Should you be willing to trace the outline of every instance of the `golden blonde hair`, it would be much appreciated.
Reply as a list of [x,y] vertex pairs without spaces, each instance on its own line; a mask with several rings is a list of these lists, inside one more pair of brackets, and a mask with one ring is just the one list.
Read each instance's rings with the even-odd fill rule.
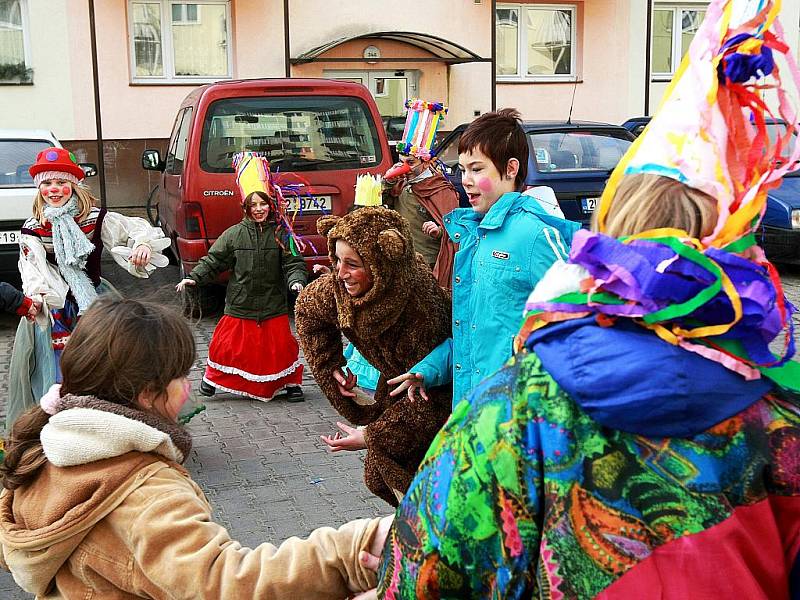
[[[634,174],[623,177],[617,189],[605,218],[603,233],[613,237],[619,237],[637,234],[651,229],[666,228],[673,228],[685,231],[692,237],[699,239],[708,235],[712,232],[718,217],[715,199],[707,194],[668,177],[650,174]],[[592,230],[599,231],[598,212],[595,212],[592,219]]]
[[[79,212],[78,218],[83,219],[87,217],[95,203],[96,199],[84,188],[70,182],[78,206]],[[44,223],[46,220],[43,213],[44,209],[47,205],[45,200],[38,189],[34,200],[32,209],[33,217],[40,223]]]

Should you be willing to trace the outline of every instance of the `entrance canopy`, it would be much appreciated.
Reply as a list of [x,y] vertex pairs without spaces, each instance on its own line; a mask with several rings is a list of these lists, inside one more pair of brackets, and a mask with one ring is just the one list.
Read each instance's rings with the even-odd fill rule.
[[307,51],[296,57],[291,58],[291,64],[302,64],[319,61],[334,62],[343,62],[364,61],[364,56],[350,57],[320,57],[326,52],[346,42],[354,40],[391,40],[406,43],[431,53],[433,57],[424,58],[416,57],[390,57],[373,59],[369,62],[429,62],[433,61],[454,64],[477,62],[491,62],[491,58],[484,58],[462,46],[433,35],[413,32],[393,31],[395,32],[376,32],[354,36],[340,38]]

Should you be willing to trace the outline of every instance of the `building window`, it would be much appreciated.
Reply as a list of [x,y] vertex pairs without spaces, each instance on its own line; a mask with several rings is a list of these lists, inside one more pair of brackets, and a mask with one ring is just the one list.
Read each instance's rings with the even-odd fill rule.
[[129,2],[130,44],[132,80],[138,83],[188,82],[202,82],[231,77],[230,4],[228,0],[209,0],[193,3],[164,0],[135,1]]
[[654,79],[669,80],[674,74],[687,51],[705,16],[705,7],[686,5],[673,5],[657,4],[653,10],[652,29],[651,69]]
[[31,71],[29,67],[26,13],[23,0],[0,0],[0,81],[29,82],[31,78]]
[[496,11],[496,73],[499,80],[531,79],[536,80],[548,80],[571,79],[575,77],[576,19],[577,9],[575,5],[558,5],[498,4]]

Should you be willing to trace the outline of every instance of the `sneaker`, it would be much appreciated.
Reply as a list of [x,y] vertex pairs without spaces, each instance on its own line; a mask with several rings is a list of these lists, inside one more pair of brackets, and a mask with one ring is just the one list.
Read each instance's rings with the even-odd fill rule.
[[300,386],[290,386],[286,388],[286,400],[289,402],[300,402],[304,401],[304,392]]
[[214,395],[216,391],[215,387],[211,385],[204,380],[202,380],[200,384],[199,391],[201,395],[205,396],[210,397]]

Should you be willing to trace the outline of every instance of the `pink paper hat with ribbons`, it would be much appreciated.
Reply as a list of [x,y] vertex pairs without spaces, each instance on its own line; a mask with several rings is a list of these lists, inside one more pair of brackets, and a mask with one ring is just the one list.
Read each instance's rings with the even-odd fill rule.
[[[797,115],[784,88],[776,55],[783,55],[793,89],[800,90],[800,74],[792,52],[786,44],[779,19],[781,0],[711,0],[701,25],[655,116],[618,165],[605,189],[599,209],[600,232],[620,180],[624,175],[646,173],[670,177],[702,191],[716,199],[719,218],[713,232],[701,241],[707,247],[725,248],[756,230],[765,209],[767,192],[778,185],[783,175],[800,167],[800,145],[793,143],[797,125]],[[769,136],[767,122],[768,118],[779,119],[785,123],[783,134]],[[777,111],[771,110],[765,98],[766,92],[777,97]]]

